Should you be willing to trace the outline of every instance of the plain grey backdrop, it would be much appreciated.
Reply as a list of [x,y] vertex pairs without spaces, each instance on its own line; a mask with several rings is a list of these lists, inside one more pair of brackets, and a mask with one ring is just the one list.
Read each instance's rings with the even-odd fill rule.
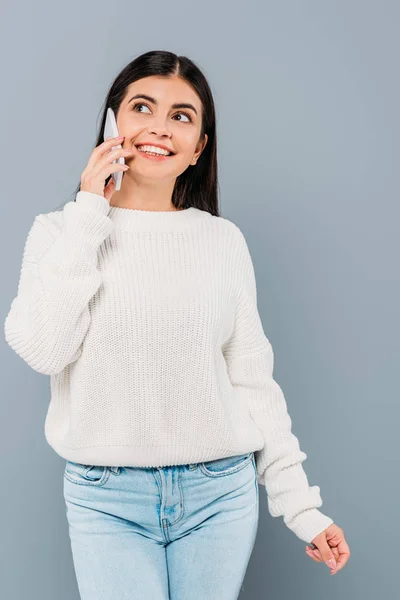
[[[239,224],[247,239],[256,269],[259,312],[275,353],[274,376],[284,391],[296,436],[308,458],[303,464],[311,484],[319,484],[324,502],[321,509],[343,528],[352,552],[348,565],[335,576],[305,555],[305,544],[286,528],[281,517],[274,519],[268,514],[265,488],[260,487],[260,522],[256,543],[244,583],[243,600],[367,599],[396,598],[399,510],[399,267],[399,4],[394,1],[287,1],[119,2],[92,1],[68,3],[26,0],[1,7],[1,106],[2,310],[3,320],[16,293],[25,238],[36,214],[55,210],[74,191],[94,144],[100,111],[108,86],[123,66],[141,53],[162,48],[194,59],[210,81],[217,109],[221,215]],[[49,378],[30,369],[4,342],[1,346],[2,389],[1,416],[0,551],[0,596],[6,600],[78,600],[69,542],[62,489],[64,461],[46,444],[43,427],[50,396]]]

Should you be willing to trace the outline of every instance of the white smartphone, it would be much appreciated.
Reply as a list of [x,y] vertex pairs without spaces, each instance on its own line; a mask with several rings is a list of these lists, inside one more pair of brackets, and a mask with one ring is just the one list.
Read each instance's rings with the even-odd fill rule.
[[[107,108],[106,119],[104,130],[104,140],[105,142],[107,137],[113,138],[118,136],[119,134],[117,126],[115,114],[112,108]],[[121,171],[117,171],[111,174],[115,183],[115,189],[116,191],[120,190],[121,186],[122,178],[124,173]],[[112,162],[114,163],[125,164],[125,160],[123,156],[122,156]],[[120,144],[116,146],[113,146],[112,149],[119,148],[123,146]]]

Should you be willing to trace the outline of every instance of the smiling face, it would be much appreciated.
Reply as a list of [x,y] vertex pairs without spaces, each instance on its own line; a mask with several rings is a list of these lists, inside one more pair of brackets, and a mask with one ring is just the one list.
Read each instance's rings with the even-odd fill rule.
[[[119,134],[125,136],[123,147],[134,150],[132,157],[125,157],[125,161],[130,167],[123,177],[136,176],[154,179],[175,179],[190,166],[196,163],[207,142],[207,134],[204,140],[200,140],[202,120],[202,109],[201,100],[191,86],[177,76],[169,77],[150,76],[134,82],[128,86],[125,96],[116,115]],[[173,154],[169,156],[150,156],[137,149],[142,144],[167,147]]]

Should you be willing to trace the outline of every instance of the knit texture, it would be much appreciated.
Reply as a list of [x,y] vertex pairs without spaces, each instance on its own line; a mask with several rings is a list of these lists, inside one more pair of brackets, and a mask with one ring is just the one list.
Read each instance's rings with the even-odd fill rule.
[[79,191],[75,202],[68,202],[62,210],[36,216],[25,243],[17,295],[13,300],[4,325],[6,343],[34,370],[50,376],[51,398],[44,426],[46,441],[64,459],[91,465],[155,467],[201,462],[255,451],[258,483],[266,487],[270,515],[283,516],[286,526],[307,543],[334,522],[317,509],[322,505],[319,486],[310,486],[302,464],[307,457],[294,434],[284,395],[273,377],[274,353],[264,331],[258,311],[254,267],[244,235],[232,221],[193,207],[178,211],[149,211],[111,206],[103,196]]

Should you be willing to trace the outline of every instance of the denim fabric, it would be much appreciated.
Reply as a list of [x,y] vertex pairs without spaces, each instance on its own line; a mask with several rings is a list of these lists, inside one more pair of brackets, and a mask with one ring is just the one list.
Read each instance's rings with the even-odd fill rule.
[[254,452],[241,455],[194,464],[160,467],[116,467],[84,465],[67,460],[64,475],[64,495],[73,562],[81,600],[234,600],[238,598],[256,537],[259,514],[259,494]]

